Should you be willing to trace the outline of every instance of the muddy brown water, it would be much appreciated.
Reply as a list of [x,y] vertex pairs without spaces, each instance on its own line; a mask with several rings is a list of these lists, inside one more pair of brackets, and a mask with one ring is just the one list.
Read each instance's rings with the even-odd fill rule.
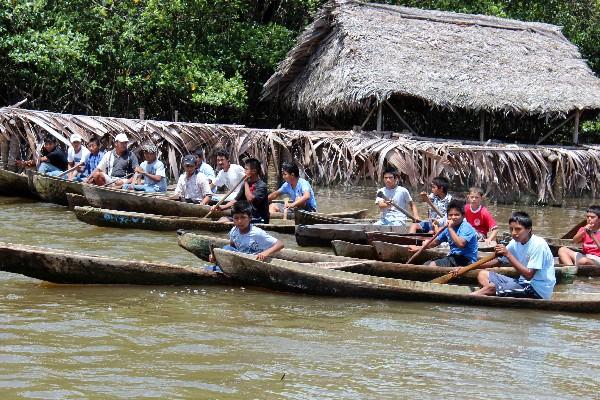
[[[420,303],[312,297],[230,287],[73,286],[52,284],[0,271],[0,392],[3,398],[77,399],[82,398],[332,399],[399,398],[515,398],[542,399],[597,398],[600,387],[600,316]],[[199,260],[177,246],[175,234],[103,228],[83,224],[63,207],[0,196],[1,240],[123,258],[134,258],[197,265]],[[533,217],[536,231],[546,236],[560,236],[582,216],[585,204],[574,202],[566,208],[525,208]],[[360,208],[373,208],[374,188],[317,189],[320,211],[326,212]],[[558,290],[600,292],[600,280],[582,279]],[[504,231],[508,215],[518,207],[489,205]],[[293,237],[283,237],[288,246],[293,247]]]

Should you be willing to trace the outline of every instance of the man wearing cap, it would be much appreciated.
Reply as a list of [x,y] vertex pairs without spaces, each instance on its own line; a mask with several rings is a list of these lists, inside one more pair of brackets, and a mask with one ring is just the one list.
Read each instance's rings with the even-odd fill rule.
[[133,175],[135,168],[139,165],[136,155],[127,149],[128,143],[128,139],[126,135],[122,133],[115,136],[114,149],[106,153],[92,174],[89,183],[93,183],[102,186],[108,184],[112,184],[119,187],[128,182],[127,177]]
[[211,189],[207,179],[204,175],[196,171],[196,157],[193,155],[186,155],[183,159],[184,173],[180,175],[174,194],[169,198],[172,199],[195,203],[208,204],[211,197]]
[[88,149],[82,146],[82,137],[78,134],[73,134],[70,138],[71,145],[68,149],[67,153],[68,169],[71,169],[77,165],[79,167],[69,172],[67,179],[72,180],[82,172],[84,168],[86,160],[90,153]]
[[[38,172],[47,174],[53,176],[57,176],[67,169],[67,158],[64,152],[57,145],[56,138],[49,134],[44,137],[44,144],[40,153],[39,164],[37,168]],[[34,165],[33,161],[18,161],[16,165],[23,166],[32,166]]]
[[207,178],[211,185],[214,181],[216,176],[213,168],[209,164],[205,162],[205,156],[203,148],[199,148],[193,152],[196,158],[196,168],[197,172],[204,174]]
[[[159,160],[157,160],[157,147],[152,143],[147,143],[142,146],[145,160],[139,166],[135,168],[135,180],[134,182],[123,185],[123,189],[142,191],[150,193],[157,192],[166,192],[167,188],[166,170],[164,164]],[[140,183],[143,176],[143,184]]]

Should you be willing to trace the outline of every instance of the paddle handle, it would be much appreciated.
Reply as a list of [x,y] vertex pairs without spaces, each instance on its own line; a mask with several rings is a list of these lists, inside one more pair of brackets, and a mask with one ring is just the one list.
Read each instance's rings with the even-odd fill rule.
[[[230,189],[217,203],[214,207],[220,206],[225,200],[228,196],[232,194],[240,185],[248,179],[248,176],[244,176],[241,180]],[[213,211],[214,210],[210,210],[203,218],[208,218],[212,215]]]
[[287,220],[287,215],[289,200],[287,197],[284,201],[284,205],[283,218],[284,221]]
[[425,245],[422,245],[421,249],[420,249],[412,256],[408,259],[407,264],[411,264],[412,261],[420,255],[423,251],[427,249],[432,242],[445,230],[447,229],[448,225],[445,225],[445,226],[439,229]]
[[585,219],[584,219],[581,221],[570,230],[564,235],[560,238],[563,239],[572,239],[575,235],[579,229],[587,224],[587,220]]
[[403,208],[401,207],[393,201],[392,201],[387,197],[385,195],[381,190],[377,194],[379,198],[380,197],[384,199],[384,201],[390,201],[391,205],[397,209],[414,222],[420,222],[420,220],[418,219],[412,214]]
[[440,211],[433,203],[429,197],[430,196],[426,196],[426,202],[438,215],[441,218],[443,215]]
[[455,273],[449,273],[434,279],[430,281],[430,283],[445,284],[447,283],[455,277],[458,277],[471,270],[476,269],[482,265],[494,259],[498,256],[496,253],[492,253],[492,254],[469,265],[461,268]]
[[59,174],[57,177],[60,177],[71,172],[79,167],[80,166],[85,164],[82,163],[78,163],[78,164],[71,168]]

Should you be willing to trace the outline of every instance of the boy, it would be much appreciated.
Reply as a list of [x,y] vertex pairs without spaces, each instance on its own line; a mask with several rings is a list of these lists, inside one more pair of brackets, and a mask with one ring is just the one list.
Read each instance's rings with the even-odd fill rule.
[[[136,182],[123,185],[123,189],[142,191],[149,193],[160,192],[166,192],[167,188],[166,172],[164,164],[159,160],[157,160],[157,147],[152,143],[147,143],[142,146],[142,148],[145,160],[141,165],[135,168],[136,178]],[[144,183],[139,182],[143,176]]]
[[[507,258],[511,265],[522,275],[518,278],[511,278],[497,273],[484,270],[480,271],[477,277],[478,281],[482,288],[470,294],[479,295],[511,297],[522,297],[542,299],[550,299],[556,282],[553,256],[549,247],[543,238],[532,234],[532,220],[526,212],[514,212],[509,220],[509,227],[512,239],[507,246],[499,244],[496,247],[496,253]],[[482,268],[490,268],[499,265],[501,260],[495,259],[485,264]]]
[[[465,202],[454,198],[448,205],[447,210],[447,217],[448,221],[446,229],[434,240],[428,248],[436,247],[442,243],[447,242],[450,248],[450,254],[446,257],[428,262],[428,266],[450,267],[465,266],[476,262],[478,253],[477,233],[464,217]],[[421,247],[412,245],[408,248],[415,253],[417,251],[431,241],[426,239]]]
[[196,172],[196,159],[194,155],[186,155],[183,159],[184,173],[180,174],[174,194],[168,198],[170,199],[183,201],[191,203],[199,203],[204,205],[208,204],[212,193],[207,178],[202,174]]
[[89,154],[85,159],[83,172],[79,175],[74,179],[81,182],[84,178],[86,183],[90,183],[91,179],[91,174],[97,167],[100,162],[104,156],[105,152],[100,150],[100,143],[97,138],[93,138],[88,141],[87,148],[89,150]]
[[578,244],[582,243],[582,253],[576,252],[566,247],[561,247],[558,251],[558,255],[561,263],[569,265],[589,265],[600,266],[600,206],[596,205],[592,205],[587,210],[586,215],[587,225],[580,228],[573,238],[573,243]]
[[79,167],[73,170],[68,174],[67,179],[72,180],[83,171],[86,158],[89,156],[89,150],[82,145],[82,137],[78,134],[74,134],[70,136],[70,141],[72,145],[68,149],[67,154],[68,170],[78,165]]
[[139,165],[136,155],[128,149],[128,138],[125,134],[121,133],[115,136],[114,149],[105,154],[88,180],[88,182],[101,186],[108,184],[113,184],[118,187],[130,181],[126,177],[132,175],[135,169]]
[[498,231],[498,227],[496,222],[490,212],[482,204],[484,193],[482,189],[477,187],[471,187],[469,190],[469,196],[468,196],[470,204],[467,205],[465,209],[465,216],[468,222],[474,227],[477,232],[478,240],[488,243],[495,241]]
[[432,181],[432,186],[431,193],[428,197],[425,192],[421,192],[420,195],[422,201],[426,202],[427,198],[433,203],[442,214],[440,215],[432,209],[429,210],[428,220],[425,220],[418,223],[414,223],[410,225],[409,233],[416,233],[417,231],[428,232],[433,232],[434,228],[433,223],[440,225],[444,223],[446,217],[448,204],[452,200],[452,196],[448,194],[449,186],[449,182],[445,177],[437,176]]
[[[228,151],[222,149],[218,151],[216,159],[218,168],[220,169],[215,179],[211,185],[214,188],[225,186],[229,190],[235,185],[239,183],[245,176],[245,169],[239,165],[235,164],[231,164],[229,160],[230,156]],[[243,187],[243,185],[239,185],[237,189],[229,196],[227,197],[226,201],[230,201],[234,200]]]
[[[44,139],[44,144],[40,153],[39,164],[37,168],[38,172],[53,176],[57,176],[67,169],[67,158],[65,154],[57,145],[56,138],[48,133]],[[17,161],[17,165],[21,167],[34,166],[34,161]]]
[[392,202],[406,210],[411,210],[414,217],[418,219],[419,217],[417,208],[410,195],[407,189],[398,185],[398,174],[396,168],[388,167],[383,172],[384,187],[376,193],[382,192],[387,200],[381,197],[377,196],[375,202],[381,210],[381,219],[374,224],[377,225],[406,225],[407,219],[406,215],[393,206]]
[[[250,205],[252,209],[252,223],[269,223],[269,214],[268,191],[266,183],[260,178],[261,172],[260,162],[254,158],[250,158],[245,161],[245,175],[247,178],[235,199],[224,205],[219,206],[217,205],[213,207],[213,210],[225,210],[232,207],[238,201],[247,201]],[[224,216],[221,220],[224,221],[231,220]]]
[[198,173],[204,174],[207,178],[211,186],[215,179],[215,173],[213,168],[209,164],[205,162],[205,156],[204,152],[202,148],[197,148],[194,152],[196,159],[196,169]]
[[296,164],[287,162],[282,164],[282,176],[285,181],[278,190],[268,195],[268,200],[271,201],[283,194],[287,195],[290,200],[286,208],[285,204],[270,204],[269,209],[270,212],[287,212],[288,209],[300,209],[309,212],[317,212],[317,205],[314,193],[310,184],[304,179],[299,177],[299,169]]

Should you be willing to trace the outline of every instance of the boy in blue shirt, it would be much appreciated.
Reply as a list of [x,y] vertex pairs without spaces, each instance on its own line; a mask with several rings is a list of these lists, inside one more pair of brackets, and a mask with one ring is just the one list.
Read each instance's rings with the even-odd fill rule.
[[[507,246],[499,244],[496,247],[496,253],[506,258],[515,269],[522,275],[518,278],[513,278],[485,270],[480,271],[477,278],[482,288],[470,294],[475,295],[480,295],[510,297],[521,297],[543,299],[550,299],[556,282],[553,255],[548,245],[544,239],[532,233],[532,220],[526,212],[514,212],[508,221],[512,239]],[[500,259],[495,259],[481,266],[484,268],[491,268],[500,264]]]
[[[465,201],[454,199],[449,202],[447,210],[447,216],[448,222],[447,227],[431,244],[428,248],[435,247],[442,243],[447,242],[450,247],[450,253],[448,256],[428,262],[428,266],[449,267],[456,267],[465,266],[474,263],[477,259],[478,251],[477,234],[474,228],[468,222],[465,218],[464,213]],[[420,246],[409,246],[411,251],[415,252],[419,250]],[[429,241],[429,240],[423,242],[424,247]]]
[[[166,192],[167,188],[166,170],[164,165],[161,161],[157,159],[158,148],[152,143],[150,142],[143,145],[142,148],[145,161],[135,168],[135,174],[131,184],[124,184],[122,188],[126,190],[131,190],[142,191],[147,193]],[[143,177],[143,184],[140,182]]]
[[314,193],[310,184],[304,179],[299,177],[299,168],[295,163],[282,163],[282,176],[285,181],[279,189],[268,196],[268,200],[271,201],[283,194],[288,195],[290,202],[285,210],[285,204],[270,204],[269,209],[270,213],[277,212],[283,212],[289,209],[299,209],[310,212],[317,212],[317,205]]

